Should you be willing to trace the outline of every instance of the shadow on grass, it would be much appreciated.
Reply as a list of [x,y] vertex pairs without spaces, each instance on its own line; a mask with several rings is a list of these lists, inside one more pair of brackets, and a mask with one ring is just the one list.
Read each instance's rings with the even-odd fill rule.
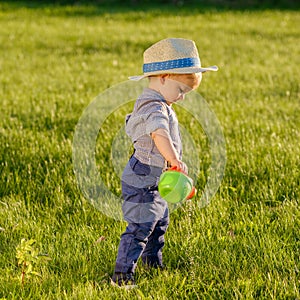
[[276,10],[293,10],[298,11],[300,8],[300,2],[297,0],[248,0],[244,1],[234,0],[122,0],[58,0],[54,1],[48,0],[32,0],[30,1],[3,1],[0,5],[0,10],[15,10],[24,8],[29,9],[40,9],[45,11],[45,13],[63,16],[95,16],[108,13],[111,14],[117,13],[140,12],[144,13],[151,12],[160,12],[166,14],[174,14],[178,13],[187,15],[191,15],[199,13],[229,11],[255,11],[275,9]]

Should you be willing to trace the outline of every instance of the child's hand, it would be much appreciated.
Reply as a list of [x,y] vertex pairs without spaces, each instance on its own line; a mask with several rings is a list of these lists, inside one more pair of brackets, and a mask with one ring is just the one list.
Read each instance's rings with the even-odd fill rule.
[[188,168],[186,164],[180,160],[176,159],[174,159],[170,161],[171,165],[171,167],[175,167],[187,174],[188,174]]

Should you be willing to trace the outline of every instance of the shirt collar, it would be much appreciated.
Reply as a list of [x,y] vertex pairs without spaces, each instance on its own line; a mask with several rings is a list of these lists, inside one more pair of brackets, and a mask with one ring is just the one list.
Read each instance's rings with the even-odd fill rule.
[[161,101],[166,102],[166,101],[162,95],[157,91],[147,87],[145,88],[144,88],[143,92],[139,97],[140,100],[157,100]]

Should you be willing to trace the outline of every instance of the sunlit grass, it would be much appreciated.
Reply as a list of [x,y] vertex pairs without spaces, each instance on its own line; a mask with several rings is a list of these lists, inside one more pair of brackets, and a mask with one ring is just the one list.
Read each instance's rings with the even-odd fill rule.
[[[101,9],[91,6],[44,6],[32,8],[16,6],[0,4],[0,91],[1,95],[0,130],[1,147],[0,226],[0,298],[13,299],[205,299],[299,299],[300,278],[299,241],[300,216],[299,211],[299,130],[300,126],[299,15],[297,11],[208,11],[170,9],[139,11]],[[145,270],[140,264],[137,272],[139,290],[128,292],[115,289],[108,284],[113,270],[119,238],[125,227],[125,223],[114,221],[95,209],[82,197],[73,172],[72,157],[72,144],[75,127],[84,109],[96,96],[107,88],[126,80],[128,76],[141,73],[142,51],[154,42],[165,37],[184,37],[196,40],[203,66],[217,64],[221,70],[215,74],[206,74],[198,91],[204,97],[219,119],[226,139],[227,155],[226,173],[219,191],[209,206],[198,210],[196,203],[185,205],[171,215],[171,223],[166,236],[165,263],[168,269],[161,272]],[[49,255],[51,261],[40,270],[43,278],[31,278],[22,289],[18,280],[19,272],[15,258],[16,248],[22,238],[35,239],[41,252]],[[207,146],[198,127],[191,127],[193,136],[203,144],[204,163],[207,163]],[[107,153],[103,153],[100,143],[97,160],[105,161]],[[112,186],[117,190],[118,178],[108,173]],[[119,127],[115,123],[107,127],[107,140],[111,139],[109,130]],[[184,119],[187,113],[178,111],[179,118]],[[203,173],[198,186],[205,180]],[[122,119],[116,116],[114,122]]]

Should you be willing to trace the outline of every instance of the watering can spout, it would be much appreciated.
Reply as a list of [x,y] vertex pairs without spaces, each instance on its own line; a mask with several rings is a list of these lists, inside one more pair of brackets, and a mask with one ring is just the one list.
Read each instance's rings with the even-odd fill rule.
[[196,188],[193,186],[191,191],[189,195],[188,195],[186,199],[189,200],[195,197],[195,196],[197,192]]

